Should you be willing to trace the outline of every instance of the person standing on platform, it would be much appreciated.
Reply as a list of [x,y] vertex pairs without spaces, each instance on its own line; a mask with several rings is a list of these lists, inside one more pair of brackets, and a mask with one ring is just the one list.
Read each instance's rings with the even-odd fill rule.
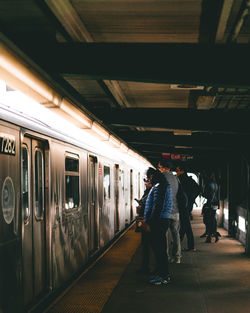
[[155,256],[157,273],[149,282],[155,285],[166,284],[170,281],[170,277],[168,267],[167,247],[166,234],[169,224],[169,218],[171,213],[172,203],[172,192],[170,186],[162,174],[157,170],[152,177],[152,182],[153,186],[149,193],[146,202],[144,214],[144,218],[145,222],[144,226],[146,231],[150,232],[151,242],[153,251]]
[[207,200],[207,201],[204,206],[205,206],[204,214],[206,218],[207,224],[207,233],[208,231],[207,237],[205,242],[207,243],[211,243],[212,236],[213,237],[215,237],[215,241],[216,243],[219,239],[220,234],[218,233],[217,228],[216,210],[218,209],[219,205],[219,189],[218,185],[216,181],[214,172],[211,172],[205,185],[203,195]]
[[188,176],[186,171],[184,167],[184,165],[180,164],[176,167],[177,176],[183,189],[187,196],[188,201],[187,203],[187,207],[185,208],[179,208],[180,210],[180,238],[181,242],[183,240],[185,235],[187,236],[187,248],[183,250],[186,251],[196,251],[195,247],[194,246],[194,238],[192,229],[190,221],[190,214],[192,210],[196,197],[200,194],[199,190],[200,190],[199,186],[193,179],[193,178]]
[[[141,266],[138,270],[137,272],[140,273],[144,274],[149,273],[149,265],[150,245],[150,233],[145,231],[141,230],[141,235],[142,255],[142,261]],[[157,171],[153,168],[151,167],[150,166],[146,172],[146,178],[144,178],[145,186],[146,188],[142,197],[138,202],[140,204],[136,207],[139,218],[143,218],[144,217],[144,213],[146,201],[149,193],[152,187],[152,182],[151,182],[153,174]]]
[[177,194],[179,183],[177,177],[172,173],[173,165],[172,161],[169,159],[162,158],[158,163],[158,167],[159,171],[163,174],[166,180],[170,186],[172,190],[172,205],[169,226],[171,233],[173,241],[172,253],[172,257],[171,262],[174,263],[181,263],[181,247],[179,229],[180,231],[179,214],[179,210],[177,200]]

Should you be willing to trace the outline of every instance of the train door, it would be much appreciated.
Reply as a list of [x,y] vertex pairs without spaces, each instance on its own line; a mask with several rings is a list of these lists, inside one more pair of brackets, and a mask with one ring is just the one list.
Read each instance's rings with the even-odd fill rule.
[[133,171],[131,168],[130,173],[130,221],[134,220],[133,219],[133,204],[134,194],[134,190],[133,185],[134,187],[133,178]]
[[119,175],[120,169],[119,171],[119,166],[117,163],[115,166],[114,178],[115,177],[114,191],[115,197],[115,202],[114,219],[114,231],[117,232],[118,232],[120,228],[119,215]]
[[89,188],[88,193],[89,195],[88,200],[88,218],[89,224],[88,231],[88,235],[89,253],[91,254],[95,252],[98,248],[98,233],[99,225],[98,221],[99,215],[98,216],[97,194],[97,158],[95,157],[89,156]]
[[45,227],[46,223],[45,218],[45,152],[44,144],[37,140],[25,137],[24,138],[22,148],[22,214],[23,236],[22,248],[23,266],[23,278],[24,304],[27,305],[44,292],[47,284],[46,277],[46,231]]

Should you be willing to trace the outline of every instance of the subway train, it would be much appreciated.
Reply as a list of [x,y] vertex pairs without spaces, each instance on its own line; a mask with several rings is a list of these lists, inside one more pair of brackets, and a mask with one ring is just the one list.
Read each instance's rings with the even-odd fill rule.
[[25,111],[23,104],[16,108],[4,103],[0,100],[0,190],[1,194],[0,209],[0,312],[25,312],[35,310],[63,288],[93,260],[105,250],[113,240],[134,222],[136,206],[135,198],[140,198],[144,191],[143,178],[146,169],[150,164],[134,152],[129,155],[128,151],[110,146],[110,141],[104,142],[75,127],[67,121],[60,120],[63,124],[59,130],[58,122],[51,119],[49,110],[35,108],[36,104],[32,103]]

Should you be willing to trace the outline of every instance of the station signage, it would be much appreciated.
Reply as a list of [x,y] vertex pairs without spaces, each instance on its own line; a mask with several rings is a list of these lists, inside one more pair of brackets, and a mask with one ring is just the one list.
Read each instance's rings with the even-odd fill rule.
[[172,160],[180,160],[185,161],[193,159],[193,156],[184,154],[178,154],[166,153],[162,153],[162,157],[168,159],[166,158],[170,158]]
[[0,154],[15,155],[16,153],[16,140],[14,136],[8,134],[0,133]]
[[182,160],[182,155],[180,154],[163,153],[162,152],[162,157],[165,158],[169,158],[173,160]]

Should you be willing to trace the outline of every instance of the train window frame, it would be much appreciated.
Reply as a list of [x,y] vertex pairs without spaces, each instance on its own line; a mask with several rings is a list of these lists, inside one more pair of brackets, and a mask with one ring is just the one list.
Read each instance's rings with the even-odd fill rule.
[[[31,176],[30,169],[30,159],[28,146],[26,144],[22,144],[21,149],[21,158],[22,162],[21,169],[21,179],[22,183],[21,187],[22,197],[22,213],[24,224],[24,225],[28,225],[30,221],[31,216],[30,199],[30,191],[31,193],[30,186],[30,174]],[[23,158],[22,160],[23,154],[23,152],[24,148],[27,154],[27,201],[28,207],[27,207],[24,212],[24,205],[23,201],[24,197],[24,194],[23,173],[24,166],[23,168]],[[25,192],[26,194],[26,191]]]
[[[67,212],[71,211],[72,210],[78,210],[81,204],[80,183],[80,159],[79,155],[67,152],[66,152],[64,156],[64,187],[65,185],[64,191],[65,189],[64,198],[64,207]],[[75,194],[74,193],[72,197],[67,197],[68,192],[67,191],[67,186],[70,184],[67,184],[67,178],[69,178],[69,177],[73,178],[78,177],[77,184],[78,182],[78,184],[77,188],[72,188],[70,192],[78,190],[76,197],[75,198]],[[70,170],[70,166],[68,169],[66,163],[67,160],[72,160],[77,161],[77,166],[74,170]],[[70,206],[70,201],[68,201],[68,199],[72,199],[73,204],[71,205]],[[77,200],[75,205],[74,206],[75,200]]]
[[[36,184],[36,156],[38,151],[42,157],[41,160],[41,180],[41,184],[40,189],[42,193],[41,198],[41,208],[39,215],[36,213],[38,212],[37,208],[37,187],[35,183],[34,192],[35,190],[34,196],[35,194],[34,200],[35,206],[34,210],[35,218],[37,221],[42,221],[44,220],[45,204],[45,196],[44,192],[45,188],[44,181],[44,155],[43,150],[37,147],[35,148],[34,157],[34,163],[35,161],[34,167],[35,171],[34,172],[34,179]],[[38,201],[39,204],[40,202],[40,201]]]

